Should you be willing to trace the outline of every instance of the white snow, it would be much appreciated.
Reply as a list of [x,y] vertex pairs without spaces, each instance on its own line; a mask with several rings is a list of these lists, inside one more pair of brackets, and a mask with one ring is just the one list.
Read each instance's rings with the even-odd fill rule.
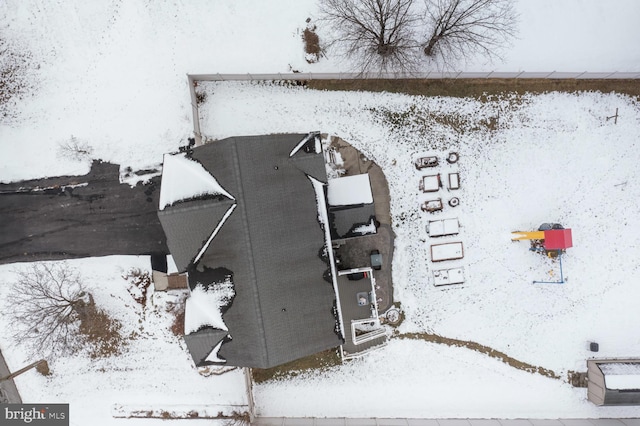
[[424,192],[435,192],[439,190],[441,186],[441,181],[440,174],[431,175],[423,176],[419,185],[420,189]]
[[194,259],[193,264],[197,263],[207,250],[209,246],[230,215],[231,215],[237,206],[237,204],[232,204],[229,208],[225,213],[207,240]]
[[605,363],[597,365],[605,375],[605,385],[608,389],[625,390],[640,390],[640,363]]
[[453,235],[458,234],[459,230],[459,223],[457,218],[447,219],[433,220],[428,223],[427,231],[430,237],[444,236],[449,235]]
[[449,260],[458,259],[463,257],[463,246],[462,242],[449,242],[451,243],[431,244],[430,248],[431,252],[431,259],[433,262]]
[[178,269],[174,259],[172,255],[170,254],[166,256],[167,260],[167,273],[169,274],[174,273],[178,273]]
[[443,269],[437,270],[433,270],[434,285],[437,286],[455,284],[459,284],[464,283],[464,267],[456,267],[458,268]]
[[374,234],[378,231],[375,225],[375,220],[371,219],[370,223],[356,227],[353,231],[356,234],[363,235]]
[[186,300],[185,317],[185,334],[189,334],[195,332],[204,327],[210,327],[221,330],[228,331],[222,316],[222,308],[226,306],[235,294],[233,283],[229,280],[216,284],[207,288],[201,283],[197,283],[196,287],[190,292],[190,297]]
[[216,363],[223,363],[227,361],[223,359],[218,356],[218,353],[221,347],[224,342],[220,341],[212,350],[206,358],[205,361]]
[[[640,108],[637,100],[619,94],[569,93],[499,97],[486,101],[358,92],[317,92],[298,87],[226,82],[199,86],[208,94],[200,109],[204,136],[215,138],[240,135],[321,131],[342,137],[382,167],[390,187],[393,228],[396,234],[393,264],[394,299],[401,302],[405,318],[398,332],[429,332],[488,345],[522,361],[554,370],[562,379],[555,380],[516,370],[494,359],[466,349],[393,338],[384,349],[335,368],[255,386],[258,415],[472,418],[640,417],[639,407],[595,407],[586,401],[586,391],[570,387],[564,380],[567,370],[585,371],[585,341],[599,341],[601,357],[620,357],[640,353],[640,340],[632,331],[640,328],[638,255],[640,236],[638,149]],[[140,171],[158,163],[164,153],[176,151],[192,134],[191,107],[185,73],[330,72],[351,70],[350,64],[331,55],[312,65],[305,62],[300,33],[307,17],[316,18],[315,0],[200,2],[180,0],[171,3],[13,0],[0,2],[1,31],[8,43],[32,54],[29,84],[35,89],[11,105],[13,117],[0,119],[0,182],[49,176],[86,174],[90,163],[57,157],[57,145],[72,135],[91,144],[95,157]],[[178,405],[247,405],[243,371],[205,377],[196,372],[181,340],[169,333],[171,293],[154,293],[145,316],[130,298],[120,274],[131,266],[148,268],[148,258],[111,257],[71,261],[84,273],[98,304],[120,318],[132,337],[123,356],[94,360],[82,355],[50,360],[53,375],[46,378],[31,370],[15,380],[25,401],[71,402],[73,424],[159,424],[162,420],[112,418],[118,407],[157,410]],[[454,67],[466,71],[603,72],[640,71],[640,50],[629,48],[631,41],[640,39],[640,2],[633,0],[520,0],[515,5],[521,16],[519,37],[505,52],[505,62],[491,64],[479,57]],[[446,204],[443,213],[421,213],[417,196],[420,175],[411,160],[437,150],[441,159],[452,149],[460,153],[459,167],[463,183],[455,213],[464,225],[466,284],[448,292],[428,284],[432,274],[425,225],[437,215],[453,213]],[[545,278],[558,267],[548,259],[528,251],[527,242],[511,243],[510,231],[535,228],[544,222],[558,222],[573,229],[575,244],[562,259],[568,281],[562,286],[531,285],[531,280]],[[9,336],[10,319],[0,316],[0,347],[13,371],[32,361]],[[13,281],[12,265],[0,266],[2,282]],[[459,119],[457,129],[433,118],[448,115]],[[408,117],[404,126],[394,126],[389,113]],[[499,116],[497,130],[488,130],[482,123]],[[441,187],[435,196],[447,200],[453,195]],[[618,124],[605,120],[619,108]],[[0,286],[0,297],[5,297],[8,286]]]
[[367,173],[333,179],[329,179],[328,184],[328,201],[330,206],[343,206],[361,204],[371,204],[373,200],[369,176]]
[[[169,331],[175,315],[174,307],[183,296],[183,291],[150,292],[149,301],[143,309],[127,291],[128,283],[121,276],[132,268],[150,272],[150,259],[146,256],[111,256],[67,261],[68,265],[81,271],[83,282],[93,296],[96,304],[121,323],[125,342],[122,355],[105,358],[91,358],[85,354],[66,357],[47,358],[52,375],[44,377],[32,369],[16,378],[16,384],[24,401],[43,403],[70,403],[71,425],[100,424],[114,424],[143,425],[158,424],[162,420],[138,419],[115,420],[113,415],[130,413],[137,410],[175,413],[179,414],[183,408],[205,413],[208,407],[215,406],[222,411],[243,410],[248,404],[243,370],[230,371],[222,375],[202,375],[194,367],[183,340]],[[8,339],[11,322],[3,303],[9,287],[3,284],[0,288],[0,301],[3,305],[0,321],[0,348],[12,372],[34,361],[19,343]],[[10,284],[15,278],[14,269],[28,268],[28,264],[0,265],[0,281]],[[191,425],[193,420],[175,420],[177,424]]]
[[164,159],[161,186],[159,209],[163,210],[165,207],[181,201],[205,195],[223,195],[230,199],[235,200],[201,164],[194,160],[187,158],[185,153],[179,154],[165,154]]
[[322,149],[319,143],[319,138],[317,133],[311,132],[304,137],[292,150],[289,155],[289,157],[291,157],[297,153],[307,142],[313,138],[314,140],[314,144],[315,152],[317,153],[321,153],[321,149]]
[[338,318],[340,325],[340,329],[343,336],[345,335],[344,326],[342,315],[340,308],[341,304],[340,299],[337,280],[338,272],[336,268],[334,253],[332,248],[328,212],[324,189],[325,184],[310,176],[307,176],[311,183],[315,192],[318,215],[318,221],[322,228],[325,238],[325,246],[328,256],[331,270],[332,284],[336,297],[336,301],[338,308]]

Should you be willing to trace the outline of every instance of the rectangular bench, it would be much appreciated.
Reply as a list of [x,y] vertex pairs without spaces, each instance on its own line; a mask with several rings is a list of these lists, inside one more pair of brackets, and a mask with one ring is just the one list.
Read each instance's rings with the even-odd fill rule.
[[437,237],[444,236],[455,235],[459,233],[459,223],[457,217],[452,219],[445,219],[429,221],[426,228],[427,232],[430,237]]
[[442,261],[460,259],[464,257],[463,242],[450,242],[452,243],[435,244],[431,245],[430,249],[431,253],[431,260],[434,262],[438,262]]
[[464,275],[464,271],[463,267],[456,267],[458,268],[453,268],[437,270],[433,271],[434,286],[441,286],[459,284],[463,284],[465,281]]

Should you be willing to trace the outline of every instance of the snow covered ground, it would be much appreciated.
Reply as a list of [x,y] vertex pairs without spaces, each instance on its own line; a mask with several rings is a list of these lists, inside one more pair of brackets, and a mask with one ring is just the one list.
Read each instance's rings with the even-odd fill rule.
[[[407,316],[401,332],[427,331],[489,345],[525,362],[554,370],[561,375],[572,369],[584,370],[587,340],[599,341],[602,356],[637,356],[640,352],[637,270],[639,189],[637,172],[640,113],[638,103],[624,96],[593,94],[551,94],[487,102],[365,93],[329,93],[251,83],[209,84],[210,95],[202,111],[204,134],[216,138],[234,135],[320,130],[343,137],[381,165],[391,185],[393,218],[397,235],[394,268],[395,295]],[[192,128],[186,73],[232,72],[347,71],[350,66],[330,56],[313,65],[305,64],[300,33],[306,18],[315,14],[315,0],[141,2],[12,0],[0,2],[0,29],[9,42],[32,53],[31,93],[12,107],[15,118],[0,120],[0,182],[86,172],[89,164],[58,157],[58,144],[74,137],[93,146],[93,157],[138,169],[161,163],[163,154],[185,144]],[[256,387],[257,408],[261,415],[484,417],[523,417],[640,416],[638,408],[597,409],[584,401],[586,394],[558,381],[515,370],[481,354],[420,342],[393,340],[385,350],[327,372]],[[108,360],[66,357],[50,364],[55,375],[47,379],[31,370],[16,381],[25,401],[71,402],[74,424],[113,423],[112,414],[118,406],[157,408],[186,404],[245,404],[243,377],[235,372],[217,378],[198,376],[182,346],[167,331],[166,315],[159,311],[143,319],[144,334],[130,342],[126,355]],[[465,71],[640,71],[640,52],[628,46],[640,37],[640,3],[634,0],[523,0],[516,3],[522,19],[519,37],[500,64],[466,64]],[[461,204],[455,211],[460,220],[467,283],[460,289],[443,290],[430,285],[426,225],[429,216],[419,210],[418,174],[411,160],[425,154],[446,155],[450,148],[460,152]],[[140,318],[119,274],[130,266],[149,267],[147,258],[114,257],[73,261],[90,283],[97,301],[133,330]],[[549,278],[548,271],[558,267],[527,251],[527,243],[511,243],[509,231],[534,229],[547,220],[573,228],[574,245],[563,260],[568,282],[563,285],[532,285],[531,280]],[[31,361],[3,337],[0,344],[13,370]],[[0,267],[0,282],[11,282],[11,265]],[[604,120],[619,107],[618,125]],[[0,335],[5,336],[9,320],[0,316]],[[457,117],[455,128],[439,119],[446,115]],[[499,116],[497,131],[485,124]]]
[[[155,293],[144,311],[127,290],[128,282],[122,277],[133,267],[147,272],[151,265],[147,256],[112,256],[68,261],[68,266],[80,271],[86,288],[93,296],[97,305],[122,324],[126,343],[122,354],[116,357],[91,359],[86,354],[48,359],[51,376],[45,377],[32,370],[17,377],[16,382],[24,402],[57,403],[70,403],[72,425],[90,424],[98,419],[98,424],[117,424],[118,420],[110,420],[114,414],[129,415],[135,411],[164,410],[170,412],[180,412],[182,406],[203,413],[207,408],[226,413],[233,410],[244,411],[248,403],[245,387],[245,377],[240,369],[218,376],[203,377],[195,368],[184,344],[170,330],[174,314],[167,309],[180,298],[178,293]],[[15,370],[34,361],[24,351],[20,345],[8,340],[11,319],[2,303],[3,314],[0,318],[0,335],[5,336],[2,340],[2,351],[11,369]],[[0,301],[4,300],[17,270],[29,267],[22,265],[0,265]],[[133,424],[147,425],[148,420],[138,419]]]
[[[401,303],[407,317],[400,332],[428,332],[481,343],[528,363],[553,370],[564,379],[569,370],[585,371],[588,341],[600,342],[600,356],[632,356],[640,352],[640,338],[632,331],[640,327],[640,311],[633,307],[640,294],[636,284],[639,274],[636,260],[639,244],[637,199],[640,195],[637,170],[640,104],[626,96],[593,93],[506,97],[483,103],[471,99],[429,98],[387,94],[322,92],[263,84],[241,83],[206,83],[210,101],[201,109],[203,135],[218,138],[235,135],[240,121],[243,135],[320,129],[350,142],[383,167],[390,185],[392,217],[397,238],[393,264],[394,296]],[[444,174],[455,168],[460,172],[461,188],[453,193],[442,188],[437,194],[445,200],[456,194],[461,205],[431,215],[418,210],[424,195],[418,191],[420,177],[433,171],[416,171],[412,160],[424,155],[438,155],[442,163],[450,150],[461,154],[457,165],[442,165],[436,170]],[[532,284],[533,280],[559,281],[559,265],[528,250],[528,242],[511,242],[511,231],[536,230],[542,222],[556,222],[573,229],[574,245],[562,259],[567,284]],[[475,412],[473,404],[457,412],[462,416],[591,416],[595,412],[582,402],[587,392],[572,390],[531,377],[533,387],[558,386],[577,399],[574,405],[561,398],[549,399],[542,410],[533,405],[511,412],[497,402]],[[460,288],[443,289],[432,285],[429,244],[462,240],[465,248],[464,260],[438,263],[437,267],[464,266],[467,282]],[[266,416],[292,414],[284,405],[270,405],[284,386],[308,386],[307,379],[294,378],[284,384],[258,386],[258,406]],[[430,218],[458,217],[462,231],[456,236],[429,240],[425,227]],[[358,410],[352,398],[353,404],[325,404],[315,411],[315,402],[293,411],[299,414],[307,408],[318,415],[351,416]],[[376,371],[365,387],[385,394],[386,385],[374,378],[401,367],[380,362],[372,369],[366,359],[360,369]],[[337,385],[344,383],[344,369],[358,368],[350,365],[312,379]],[[380,415],[403,415],[385,399],[375,404]],[[425,370],[419,386],[440,386],[443,382]],[[393,341],[380,357],[390,363],[399,342]],[[415,408],[423,416],[448,416],[452,412]],[[626,118],[615,123],[606,119],[617,109]],[[610,413],[639,415],[640,409],[621,409]],[[309,392],[317,388],[319,399],[325,392],[324,386],[309,386]],[[455,117],[452,125],[441,120],[443,116]],[[419,343],[414,343],[415,353],[423,353]],[[409,356],[405,369],[414,368]],[[482,356],[473,360],[480,369]],[[497,117],[497,125],[489,125]]]

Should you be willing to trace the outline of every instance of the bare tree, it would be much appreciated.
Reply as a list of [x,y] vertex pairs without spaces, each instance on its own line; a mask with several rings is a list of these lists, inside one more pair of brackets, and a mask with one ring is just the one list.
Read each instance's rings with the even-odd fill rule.
[[60,158],[65,158],[76,161],[90,160],[93,153],[93,148],[85,141],[71,135],[70,138],[58,143],[58,151],[57,153]]
[[414,0],[322,0],[319,7],[322,15],[321,20],[329,23],[333,30],[334,40],[329,44],[338,48],[341,54],[355,61],[356,66],[361,72],[376,71],[404,71],[413,69],[416,64],[416,56],[415,51],[418,44],[415,39],[415,32],[418,16],[413,9]]
[[15,342],[26,347],[32,354],[49,355],[53,353],[68,353],[80,348],[81,342],[76,336],[82,319],[86,314],[88,306],[93,304],[92,298],[84,289],[79,274],[65,263],[35,263],[28,268],[17,271],[18,279],[14,282],[6,299],[5,311],[13,320],[13,337]]
[[424,54],[429,57],[441,59],[444,63],[448,63],[455,59],[467,59],[476,54],[481,54],[490,59],[500,56],[499,51],[514,36],[517,19],[512,0],[425,0],[426,12],[427,39],[423,47]]

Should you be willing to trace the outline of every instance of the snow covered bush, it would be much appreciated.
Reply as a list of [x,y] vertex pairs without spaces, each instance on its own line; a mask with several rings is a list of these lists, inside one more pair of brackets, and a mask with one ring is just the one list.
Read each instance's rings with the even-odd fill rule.
[[307,18],[306,22],[307,24],[306,28],[303,30],[302,37],[304,44],[305,55],[305,59],[307,63],[314,63],[318,62],[321,56],[322,52],[321,48],[318,34],[316,32],[316,25],[312,24],[310,18]]

